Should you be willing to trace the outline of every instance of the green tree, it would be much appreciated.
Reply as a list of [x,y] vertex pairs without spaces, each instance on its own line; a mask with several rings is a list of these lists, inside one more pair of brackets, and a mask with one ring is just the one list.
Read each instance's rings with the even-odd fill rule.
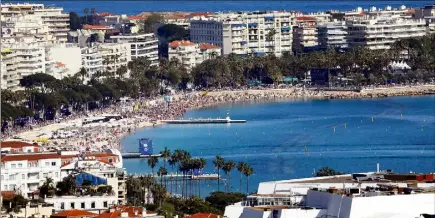
[[209,196],[205,198],[205,201],[210,203],[212,205],[217,209],[223,211],[224,211],[226,206],[239,202],[240,202],[247,196],[241,193],[234,193],[216,192],[212,192]]
[[225,163],[225,162],[224,158],[218,155],[217,155],[214,160],[213,163],[214,167],[217,168],[218,172],[218,192],[220,188],[220,171],[224,165]]
[[247,165],[246,163],[245,168],[243,171],[244,176],[245,174],[246,180],[246,193],[249,193],[249,177],[253,174],[254,170],[248,163]]
[[70,12],[69,16],[69,20],[70,28],[71,30],[75,30],[82,29],[81,19],[80,18],[77,14],[76,12]]
[[158,157],[152,156],[147,159],[148,167],[149,165],[152,169],[152,175],[154,175],[154,169],[156,166],[158,162]]
[[162,15],[158,13],[152,13],[151,15],[147,17],[143,24],[143,28],[142,28],[141,32],[146,33],[152,33],[156,31],[158,26],[162,23],[163,23],[164,19]]
[[77,189],[76,183],[76,179],[74,176],[70,175],[66,177],[62,179],[64,180],[58,182],[56,186],[57,190],[57,194],[58,196],[69,195],[74,195]]
[[222,168],[222,169],[224,172],[227,178],[228,182],[229,183],[225,185],[227,186],[226,188],[226,192],[230,192],[231,186],[231,172],[235,167],[235,162],[231,160],[230,160],[226,162],[225,162]]
[[239,190],[241,193],[242,189],[242,176],[247,164],[244,162],[238,162],[237,165],[237,169],[240,173],[240,188]]
[[344,173],[335,170],[331,168],[327,167],[322,167],[321,169],[316,172],[316,176],[319,177],[328,176],[341,175]]

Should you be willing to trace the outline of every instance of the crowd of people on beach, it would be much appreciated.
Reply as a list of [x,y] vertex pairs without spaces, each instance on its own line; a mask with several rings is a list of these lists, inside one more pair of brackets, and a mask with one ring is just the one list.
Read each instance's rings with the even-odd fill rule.
[[[160,96],[152,98],[129,99],[125,101],[118,102],[108,107],[89,111],[74,111],[68,116],[58,117],[54,120],[35,121],[29,122],[29,125],[19,126],[12,126],[5,131],[2,135],[2,139],[18,136],[22,133],[34,131],[50,125],[63,124],[69,124],[61,128],[51,130],[50,134],[45,133],[44,136],[50,138],[48,146],[56,146],[69,149],[92,150],[102,150],[110,148],[121,149],[120,140],[125,136],[140,128],[147,126],[152,126],[158,124],[160,120],[167,120],[181,118],[187,110],[208,107],[224,103],[240,102],[245,101],[268,100],[292,98],[351,98],[374,97],[382,97],[392,95],[421,95],[428,91],[435,91],[434,87],[430,88],[417,88],[409,87],[406,89],[399,89],[391,91],[372,92],[334,91],[328,91],[312,88],[259,89],[219,90],[210,91],[182,92],[173,94],[170,98],[164,96]],[[82,125],[85,118],[101,116],[107,114],[123,116],[122,120],[111,120],[110,122]],[[63,137],[61,132],[74,132],[74,136]]]

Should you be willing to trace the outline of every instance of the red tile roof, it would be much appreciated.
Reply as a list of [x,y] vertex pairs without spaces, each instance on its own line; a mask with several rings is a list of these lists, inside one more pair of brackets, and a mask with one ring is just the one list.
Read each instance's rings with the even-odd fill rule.
[[29,146],[37,147],[41,147],[39,145],[35,144],[31,144],[26,142],[16,141],[5,141],[0,143],[0,147],[5,148],[21,148]]
[[3,200],[9,200],[13,199],[16,195],[17,194],[13,191],[1,191],[1,195]]
[[303,16],[296,17],[296,20],[301,21],[316,21],[316,18],[314,17],[304,16]]
[[[142,213],[143,209],[138,207],[130,206],[116,206],[111,208],[116,210],[113,212],[104,212],[97,216],[96,218],[118,218],[120,217],[122,212],[126,212],[128,213],[128,217],[142,217]],[[146,210],[146,214],[156,214],[155,212]],[[136,214],[134,213],[137,212]]]
[[94,213],[92,213],[87,211],[74,209],[75,210],[68,210],[62,211],[58,213],[51,215],[50,218],[70,217],[94,217],[98,215]]
[[199,45],[200,49],[202,50],[213,49],[217,49],[221,47],[219,47],[211,44],[205,43],[203,43]]
[[102,12],[98,14],[100,15],[99,16],[105,17],[106,16],[111,16],[116,15],[108,12]]
[[146,20],[147,18],[147,17],[139,15],[131,15],[133,16],[129,16],[128,19],[129,20]]
[[180,40],[182,41],[177,40],[175,41],[173,41],[169,43],[169,47],[173,47],[186,46],[195,46],[196,44],[192,42],[185,40]]
[[198,213],[194,214],[190,216],[184,217],[187,218],[218,218],[218,215],[210,213]]
[[83,25],[82,29],[88,29],[101,30],[105,30],[109,29],[109,27],[101,25],[90,25],[87,24]]

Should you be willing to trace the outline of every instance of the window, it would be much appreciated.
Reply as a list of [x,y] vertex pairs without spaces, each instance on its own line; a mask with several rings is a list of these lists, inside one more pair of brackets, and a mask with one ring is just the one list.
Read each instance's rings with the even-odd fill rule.
[[106,201],[103,202],[103,207],[106,208],[108,207],[108,202]]
[[8,190],[8,186],[6,185],[4,185],[4,190]]
[[9,180],[15,180],[15,175],[9,175]]
[[91,208],[95,208],[95,202],[91,202]]
[[81,202],[81,208],[84,209],[85,207],[85,202]]
[[61,202],[61,204],[60,209],[64,210],[65,208],[64,202]]
[[14,190],[15,186],[14,188],[14,185],[9,185],[9,190]]
[[49,162],[45,162],[45,166],[47,167],[51,165],[50,164]]
[[75,203],[73,202],[70,203],[70,208],[73,209],[75,209]]
[[11,164],[11,168],[16,168],[16,164]]
[[4,175],[1,175],[1,181],[5,180],[4,179]]
[[25,177],[25,174],[22,174],[22,178],[24,181]]
[[22,168],[23,166],[22,162],[21,164],[20,162],[18,165],[18,168]]
[[59,175],[58,172],[55,172],[55,178],[58,178]]
[[56,162],[51,162],[51,166],[56,166]]
[[48,177],[48,173],[43,173],[43,178],[47,178]]

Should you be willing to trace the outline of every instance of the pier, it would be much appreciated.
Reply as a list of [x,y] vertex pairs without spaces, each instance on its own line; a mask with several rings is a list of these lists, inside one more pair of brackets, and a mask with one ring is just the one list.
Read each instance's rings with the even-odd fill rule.
[[157,157],[161,157],[161,154],[153,154],[149,155],[145,154],[142,154],[138,152],[130,152],[126,153],[122,153],[121,155],[123,159],[135,159],[144,158]]
[[244,120],[232,120],[229,115],[229,113],[227,113],[227,115],[225,119],[217,118],[218,119],[208,118],[202,119],[204,118],[194,119],[189,119],[183,120],[185,119],[175,120],[162,120],[161,122],[169,124],[220,124],[239,123],[245,123],[248,121]]
[[[212,173],[214,174],[210,174],[192,175],[172,174],[164,175],[163,176],[153,175],[152,176],[157,179],[162,178],[160,177],[174,181],[180,181],[184,179],[182,178],[189,180],[218,180],[219,178],[218,174]],[[143,176],[150,175],[152,174],[134,174],[133,177],[138,177]]]

